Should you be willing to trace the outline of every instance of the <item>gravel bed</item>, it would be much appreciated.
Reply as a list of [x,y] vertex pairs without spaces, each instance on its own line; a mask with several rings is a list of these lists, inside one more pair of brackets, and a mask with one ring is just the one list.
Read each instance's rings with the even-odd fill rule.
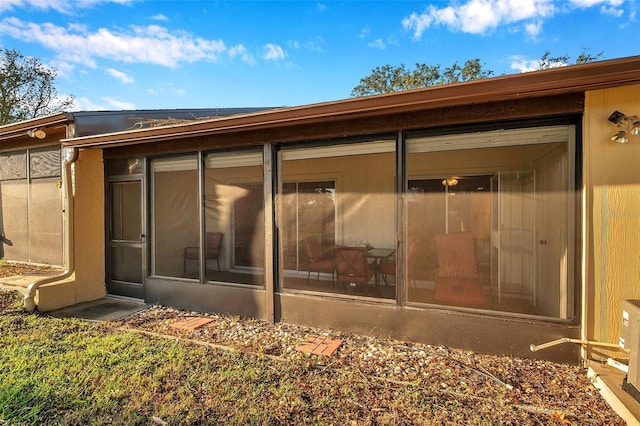
[[[614,412],[587,378],[587,368],[531,359],[483,354],[437,346],[357,335],[282,323],[275,324],[228,315],[198,313],[159,306],[152,307],[117,321],[110,321],[100,326],[106,329],[125,330],[181,339],[241,352],[249,355],[270,357],[278,362],[307,362],[320,369],[333,370],[341,374],[351,374],[362,380],[394,386],[409,386],[436,400],[444,400],[462,410],[493,411],[494,416],[501,410],[522,412],[523,416],[514,421],[506,414],[504,424],[562,424],[625,425],[624,421]],[[332,356],[313,355],[294,349],[313,336],[320,336],[344,341]],[[24,274],[52,274],[52,269],[16,264],[2,264],[0,268],[0,277]],[[184,330],[171,327],[174,323],[191,317],[208,318],[211,322],[195,330]],[[0,302],[7,305],[13,297],[8,292],[0,291]],[[469,419],[475,416],[463,413],[460,417]]]
[[[273,357],[284,362],[288,360],[306,360],[323,369],[332,369],[354,374],[371,381],[384,382],[400,386],[411,386],[423,392],[461,400],[490,401],[495,407],[510,406],[537,415],[541,415],[560,424],[624,425],[624,421],[614,412],[587,378],[586,368],[544,361],[505,356],[488,355],[437,346],[363,336],[282,323],[273,324],[253,319],[244,319],[237,316],[199,313],[158,306],[153,306],[122,320],[113,322],[110,326],[194,341],[252,354]],[[332,356],[315,355],[295,350],[297,346],[309,340],[313,336],[321,336],[344,341]],[[193,317],[206,318],[214,321],[194,330],[183,330],[170,326],[175,322]]]

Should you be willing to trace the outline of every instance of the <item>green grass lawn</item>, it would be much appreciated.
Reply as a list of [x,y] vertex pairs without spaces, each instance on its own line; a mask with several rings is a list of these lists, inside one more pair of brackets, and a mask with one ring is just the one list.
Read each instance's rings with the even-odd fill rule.
[[170,424],[341,424],[352,421],[365,425],[375,417],[378,422],[395,423],[401,410],[404,420],[412,418],[418,422],[427,412],[432,419],[431,409],[433,401],[404,386],[384,387],[328,369],[318,369],[310,359],[284,362],[263,356],[221,350],[174,339],[166,339],[118,330],[109,326],[18,312],[19,300],[15,300],[14,312],[5,310],[0,316],[0,424],[115,424],[119,425],[151,424],[154,417]]
[[489,424],[622,424],[598,397],[587,380],[574,375],[576,370],[569,367],[496,357],[486,358],[519,388],[510,390],[456,362],[452,356],[420,357],[425,374],[407,381],[390,378],[376,368],[383,365],[361,360],[365,347],[349,356],[325,358],[299,353],[295,357],[273,356],[250,350],[226,350],[211,344],[124,328],[121,322],[94,323],[22,312],[18,293],[0,291],[0,425],[159,425],[291,425],[314,424],[330,425]]

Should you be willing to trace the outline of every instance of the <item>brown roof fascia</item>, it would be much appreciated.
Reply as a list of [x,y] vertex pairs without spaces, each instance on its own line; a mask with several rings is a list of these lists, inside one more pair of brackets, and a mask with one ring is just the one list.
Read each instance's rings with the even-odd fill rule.
[[58,113],[50,115],[0,126],[0,141],[24,136],[28,130],[32,130],[38,128],[49,128],[72,123],[74,120],[72,113]]
[[313,124],[342,119],[372,117],[395,113],[417,111],[456,106],[478,104],[507,100],[540,97],[640,83],[640,56],[630,57],[517,74],[401,92],[349,99],[317,104],[271,110],[170,126],[128,131],[63,140],[64,146],[77,147],[106,147],[145,143],[176,139],[302,124]]

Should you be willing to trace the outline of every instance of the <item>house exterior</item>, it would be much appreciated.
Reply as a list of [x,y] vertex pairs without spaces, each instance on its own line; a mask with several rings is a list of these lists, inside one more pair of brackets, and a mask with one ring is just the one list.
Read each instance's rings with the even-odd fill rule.
[[[629,117],[640,115],[640,56],[396,93],[296,107],[249,112],[178,124],[79,136],[60,131],[61,161],[60,183],[62,194],[62,230],[64,275],[32,286],[33,302],[44,311],[112,294],[193,310],[223,312],[277,322],[281,321],[486,352],[573,362],[610,357],[618,340],[622,300],[640,298],[639,274],[640,172],[635,162],[640,153],[640,136],[632,135],[630,119],[615,125],[609,118],[615,110]],[[2,156],[12,155],[32,141],[8,136],[0,147]],[[566,338],[573,341],[532,352],[530,346]],[[627,130],[627,144],[613,143],[611,136]]]

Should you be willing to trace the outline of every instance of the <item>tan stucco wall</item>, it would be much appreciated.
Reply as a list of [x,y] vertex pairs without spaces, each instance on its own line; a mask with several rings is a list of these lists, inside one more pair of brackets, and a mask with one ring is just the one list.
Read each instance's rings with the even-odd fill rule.
[[[584,123],[584,222],[585,262],[583,295],[584,307],[584,337],[617,344],[621,317],[621,304],[624,299],[640,298],[640,136],[632,136],[630,142],[624,145],[611,142],[609,138],[619,130],[606,120],[615,109],[629,115],[640,115],[640,85],[634,85],[594,91],[586,93]],[[595,349],[591,356],[596,357],[616,354]]]
[[75,256],[76,290],[76,302],[91,300],[102,297],[106,294],[105,285],[105,243],[104,226],[105,222],[104,179],[102,150],[81,151],[79,160],[75,164],[76,175],[75,190]]
[[36,301],[39,310],[47,311],[74,304],[103,297],[106,293],[105,288],[105,277],[104,202],[104,181],[102,152],[98,150],[81,151],[78,161],[74,165],[74,195],[73,199],[74,215],[74,273],[66,280],[59,282],[45,285],[39,288]]

